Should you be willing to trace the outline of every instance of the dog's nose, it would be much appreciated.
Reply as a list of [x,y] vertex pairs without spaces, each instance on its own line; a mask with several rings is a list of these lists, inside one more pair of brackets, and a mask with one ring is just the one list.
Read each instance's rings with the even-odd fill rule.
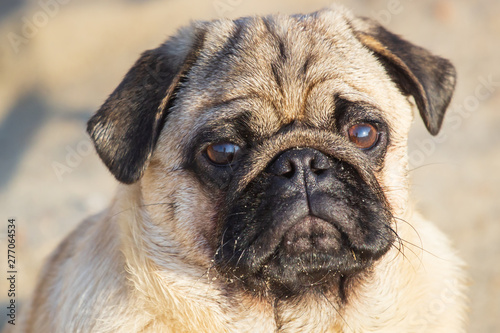
[[316,179],[332,167],[331,161],[321,152],[312,148],[295,148],[283,152],[269,167],[268,171],[273,174],[290,180],[299,180],[300,182],[307,181],[312,178]]

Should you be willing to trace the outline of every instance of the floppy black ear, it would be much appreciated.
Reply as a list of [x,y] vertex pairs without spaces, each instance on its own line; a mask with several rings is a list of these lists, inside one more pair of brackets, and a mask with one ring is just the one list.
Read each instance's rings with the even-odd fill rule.
[[456,79],[456,72],[454,66],[446,59],[433,55],[428,51],[407,41],[388,31],[375,21],[367,18],[359,18],[354,23],[354,29],[357,37],[362,43],[376,54],[385,66],[388,72],[404,93],[413,96],[420,113],[428,130],[432,135],[436,135],[440,130],[446,110],[450,102],[454,90]]
[[139,180],[147,166],[168,113],[175,90],[182,78],[194,62],[203,43],[203,32],[181,33],[172,38],[158,48],[144,52],[125,76],[123,80],[92,118],[88,122],[87,130],[92,139],[100,157],[111,172],[120,182],[129,184]]

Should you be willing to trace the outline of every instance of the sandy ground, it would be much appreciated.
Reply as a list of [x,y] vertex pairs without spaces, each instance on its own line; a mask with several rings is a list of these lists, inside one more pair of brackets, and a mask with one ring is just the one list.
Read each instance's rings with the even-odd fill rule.
[[[84,130],[86,121],[118,83],[123,75],[142,51],[156,46],[177,28],[193,19],[206,19],[224,16],[234,17],[252,14],[309,12],[329,5],[329,1],[212,0],[128,1],[64,0],[26,1],[8,0],[0,3],[0,254],[0,302],[7,302],[6,230],[8,218],[15,218],[17,225],[17,301],[22,303],[32,289],[39,266],[61,239],[85,216],[98,212],[108,204],[117,184],[92,150]],[[500,160],[500,2],[493,0],[466,1],[357,0],[342,2],[359,14],[377,18],[393,31],[452,60],[459,73],[458,86],[441,136],[435,139],[427,133],[417,117],[412,132],[410,158],[412,165],[413,193],[418,209],[440,226],[451,238],[468,265],[471,278],[469,332],[500,332]],[[4,322],[6,309],[1,305],[0,320]]]

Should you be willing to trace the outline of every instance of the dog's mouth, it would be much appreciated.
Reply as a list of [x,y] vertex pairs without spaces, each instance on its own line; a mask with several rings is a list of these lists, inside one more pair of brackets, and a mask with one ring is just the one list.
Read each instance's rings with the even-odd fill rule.
[[342,244],[342,235],[339,230],[329,223],[317,217],[309,215],[291,227],[284,235],[280,247],[291,256],[298,256],[309,253],[334,253],[340,251]]
[[[371,187],[350,166],[343,163],[331,163],[316,152],[307,150],[305,154],[315,160],[305,168],[297,164],[293,173],[280,166],[279,172],[265,171],[251,183],[231,204],[231,209],[221,219],[220,244],[216,253],[216,266],[226,277],[242,282],[250,290],[259,292],[265,290],[275,293],[293,294],[303,292],[304,288],[328,287],[342,278],[352,276],[370,266],[372,262],[387,252],[394,238],[390,223],[391,218],[387,207],[378,190]],[[291,159],[298,159],[296,151]],[[298,168],[304,169],[299,173]]]
[[254,278],[271,284],[274,290],[279,290],[282,286],[289,292],[302,288],[309,288],[326,284],[334,278],[338,278],[339,271],[345,256],[344,249],[349,248],[348,237],[327,221],[314,216],[309,215],[296,223],[283,234],[281,241],[261,264],[260,269],[254,272]]
[[375,260],[385,253],[391,242],[391,238],[388,234],[380,244],[372,244],[368,241],[357,247],[352,240],[354,235],[342,230],[333,223],[312,215],[307,215],[296,222],[287,229],[281,228],[280,232],[271,228],[264,231],[246,246],[244,236],[231,241],[227,232],[226,246],[222,246],[217,254],[217,261],[225,273],[239,281],[253,291],[261,291],[269,288],[274,294],[293,294],[304,292],[304,290],[323,286],[327,289],[334,283],[345,277],[352,276],[366,268]]

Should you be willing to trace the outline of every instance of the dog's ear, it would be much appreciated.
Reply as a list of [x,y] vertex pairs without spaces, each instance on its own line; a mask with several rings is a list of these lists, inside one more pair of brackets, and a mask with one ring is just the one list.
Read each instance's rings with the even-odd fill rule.
[[389,74],[405,94],[413,96],[420,113],[428,130],[432,135],[436,135],[440,130],[446,110],[450,102],[454,90],[456,79],[455,67],[446,59],[433,55],[428,51],[407,41],[388,31],[374,20],[367,18],[356,18],[352,22],[356,36],[365,46],[375,53],[386,68]]
[[203,43],[204,30],[192,28],[179,31],[178,35],[170,39],[166,43],[155,49],[144,52],[125,76],[123,80],[92,118],[88,122],[87,130],[92,139],[100,157],[119,182],[130,184],[136,182],[142,175],[147,166],[172,103],[175,91],[184,76],[196,59]]

